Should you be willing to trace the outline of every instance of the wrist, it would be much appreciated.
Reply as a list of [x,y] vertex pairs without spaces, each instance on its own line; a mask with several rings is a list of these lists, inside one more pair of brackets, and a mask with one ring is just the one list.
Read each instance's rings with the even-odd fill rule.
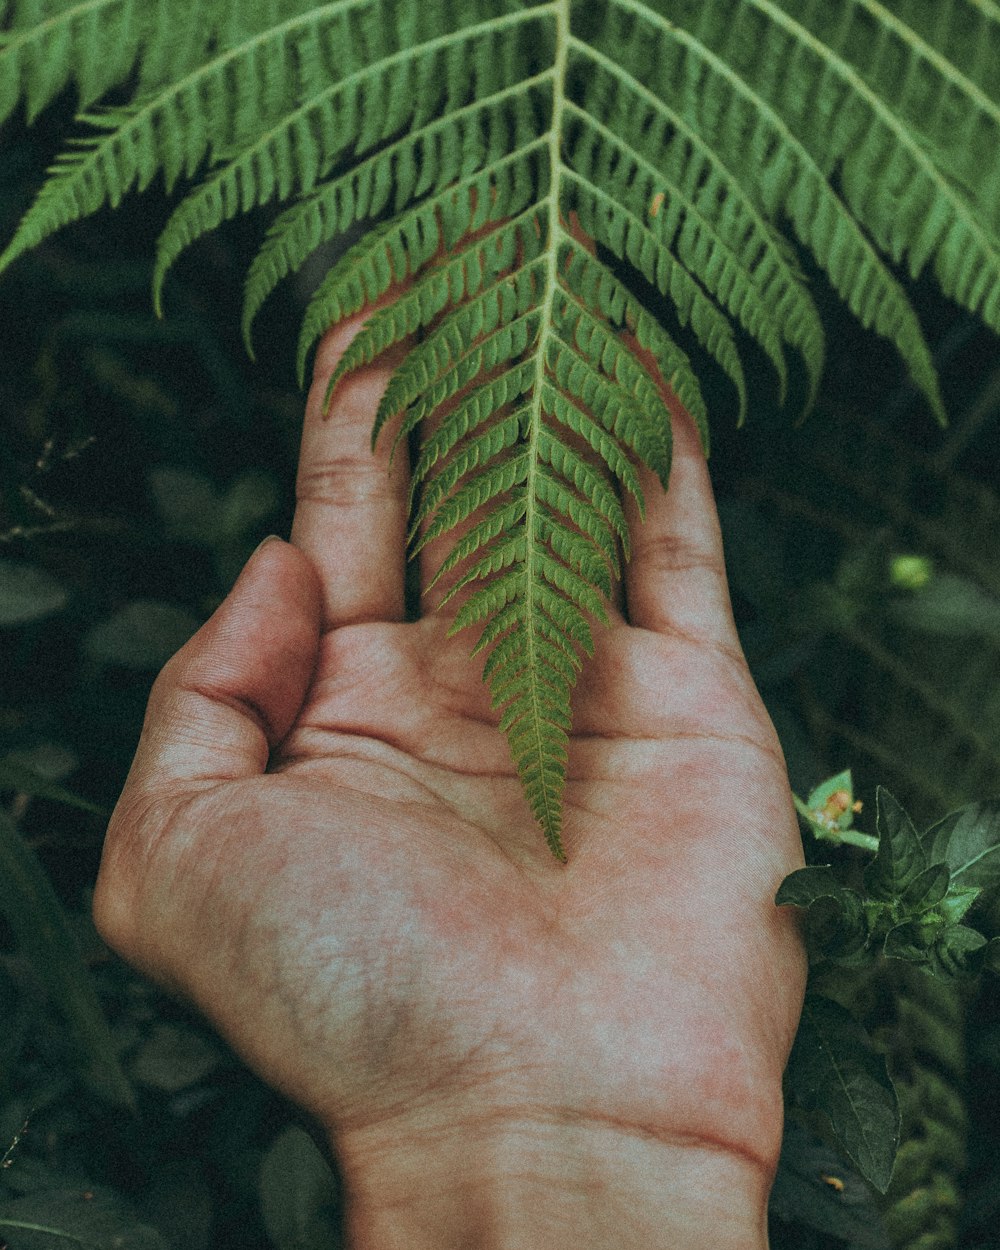
[[639,1128],[557,1114],[512,1122],[505,1117],[451,1126],[423,1126],[418,1132],[389,1123],[333,1140],[345,1188],[345,1229],[350,1250],[560,1250],[571,1244],[575,1250],[640,1250],[694,1250],[710,1243],[714,1250],[766,1250],[766,1214],[771,1175],[758,1161],[695,1139],[670,1139]]

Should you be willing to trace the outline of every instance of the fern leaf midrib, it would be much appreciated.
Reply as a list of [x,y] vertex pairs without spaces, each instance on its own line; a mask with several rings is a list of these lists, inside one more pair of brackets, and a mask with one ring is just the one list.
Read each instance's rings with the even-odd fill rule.
[[[332,3],[312,8],[265,30],[204,62],[181,79],[169,84],[168,88],[149,98],[125,126],[112,132],[112,138],[117,139],[135,126],[144,115],[153,114],[166,100],[179,97],[186,87],[197,84],[200,79],[211,79],[225,65],[241,58],[254,48],[263,46],[277,38],[282,41],[299,26],[313,26],[324,11],[339,17],[351,9],[371,4],[373,0],[336,0]],[[388,68],[400,61],[411,61],[429,51],[463,41],[470,37],[524,20],[527,15],[534,18],[536,10],[511,14],[452,31],[418,45],[401,49],[387,57],[367,63],[364,68],[336,82],[328,90],[333,93],[349,82],[362,81],[373,73]]]
[[[452,413],[449,426],[457,421],[464,422],[454,434],[444,425],[423,441],[420,453],[411,471],[411,483],[408,503],[411,511],[422,482],[431,474],[436,465],[443,462],[456,445],[489,418],[480,401],[483,394],[503,390],[508,404],[513,402],[531,386],[524,376],[529,372],[525,366],[531,363],[522,361],[507,368],[480,387],[475,388]],[[508,393],[507,387],[514,387],[513,392]]]
[[[345,294],[344,287],[334,287],[327,297],[338,301],[336,312],[326,309],[325,314],[318,320],[312,303],[307,310],[297,353],[296,367],[299,386],[303,385],[306,360],[311,346],[332,321],[360,310],[365,301],[358,301],[346,309],[338,302]],[[484,171],[480,168],[463,179],[420,201],[395,219],[400,233],[430,210],[437,210],[457,191],[470,190],[482,180]],[[545,146],[544,136],[521,146],[490,166],[495,170],[515,163],[533,150]],[[507,221],[517,223],[526,219],[538,208],[533,202],[529,207]],[[367,254],[369,256],[385,246],[385,236],[379,236]],[[337,180],[345,184],[350,180],[351,171]],[[372,433],[375,437],[383,423],[381,418]],[[338,272],[335,267],[327,277]],[[255,304],[254,315],[261,304]],[[323,194],[322,187],[314,195]],[[368,292],[371,300],[376,294]],[[289,266],[288,273],[296,267]],[[396,274],[398,280],[404,275]],[[248,324],[244,318],[244,328]]]
[[727,240],[719,234],[716,227],[703,213],[693,198],[689,195],[675,182],[670,179],[638,150],[632,147],[622,135],[618,134],[592,114],[571,100],[566,100],[566,106],[585,120],[589,128],[600,134],[643,169],[662,186],[666,189],[670,196],[683,204],[685,213],[694,217],[717,241],[719,246],[752,278],[752,272],[746,269],[738,254]]
[[[271,26],[238,44],[222,50],[190,71],[181,79],[172,81],[161,90],[144,101],[140,109],[130,117],[126,125],[112,132],[112,139],[117,139],[137,125],[144,116],[153,114],[167,100],[181,96],[186,88],[197,84],[200,79],[210,79],[228,64],[246,55],[251,49],[263,46],[275,39],[283,40],[299,26],[312,24],[322,12],[339,13],[371,3],[371,0],[333,0],[333,2],[313,8],[305,14],[298,14],[275,26]],[[100,114],[93,118],[85,115],[81,120],[100,122]]]
[[551,850],[560,860],[565,858],[559,834],[560,812],[559,796],[551,794],[545,778],[546,752],[541,726],[543,716],[534,617],[541,608],[535,601],[536,556],[535,538],[538,527],[536,490],[539,465],[539,442],[543,419],[542,396],[545,377],[547,340],[554,320],[556,294],[559,288],[559,241],[563,234],[560,211],[562,161],[561,142],[566,70],[568,62],[570,27],[569,0],[557,0],[554,10],[555,17],[552,108],[548,136],[550,174],[547,199],[547,227],[548,249],[544,294],[541,310],[539,335],[535,345],[536,375],[529,406],[528,474],[525,486],[526,511],[523,523],[527,539],[524,566],[524,634],[528,673],[533,677],[529,695],[532,744],[530,753],[537,767],[542,814],[541,823]]
[[[564,175],[582,185],[591,196],[611,207],[618,216],[629,220],[642,229],[646,229],[645,223],[632,209],[624,204],[610,192],[594,183],[573,169],[566,169]],[[690,281],[692,289],[722,318],[724,306],[704,283],[700,275],[692,272],[666,243],[655,237],[651,236],[673,264]],[[784,389],[785,376],[782,369],[772,354],[771,348],[757,335],[753,335],[769,356]],[[780,351],[780,335],[777,323],[762,305],[760,310],[778,338],[778,350]]]
[[[157,112],[169,100],[180,98],[186,89],[195,85],[201,80],[210,80],[228,64],[247,54],[250,49],[263,46],[275,38],[283,39],[298,27],[315,21],[319,13],[343,12],[370,3],[372,0],[336,0],[304,14],[299,14],[217,54],[147,98],[122,126],[113,128],[105,139],[91,144],[82,158],[74,160],[70,168],[72,178],[79,178],[82,172],[101,164],[107,145],[120,146],[123,138],[151,123]],[[0,272],[34,241],[23,243],[23,230],[42,201],[41,196],[30,209],[15,237],[0,256]],[[79,120],[107,130],[106,119],[103,115],[83,114]],[[64,184],[62,179],[55,183],[46,183],[41,195],[54,186],[53,197]],[[40,237],[45,237],[44,229]]]
[[[292,213],[299,211],[304,215],[337,185],[346,186],[358,175],[362,175],[386,157],[404,149],[412,136],[408,134],[372,153],[340,175],[317,186],[286,211]],[[458,181],[411,205],[392,223],[400,231],[429,208],[443,203],[446,198],[456,192],[470,189],[483,175],[483,169],[476,169]],[[255,256],[248,272],[246,286],[249,291],[257,274],[263,270],[267,261],[272,264],[284,236],[271,237]],[[297,264],[287,263],[282,265],[282,274],[262,296],[257,296],[244,310],[242,326],[245,339],[257,314],[278,281],[298,268]],[[532,150],[544,146],[544,137],[540,137],[513,149],[490,167],[495,170],[519,161]],[[477,110],[484,101],[475,101],[423,128],[421,134],[429,133],[437,124],[448,125],[453,117]],[[517,94],[521,83],[496,94],[491,100],[507,94]],[[549,68],[536,77],[543,79],[552,75]],[[303,382],[300,369],[299,383]],[[328,241],[329,235],[321,240]]]
[[[277,125],[264,132],[249,145],[241,149],[237,159],[241,159],[263,148],[273,139],[323,102],[381,72],[390,69],[398,63],[412,63],[427,54],[518,22],[537,18],[537,9],[486,20],[401,49],[387,56],[367,62],[364,67],[328,85],[289,112],[282,114]],[[506,97],[523,93],[552,75],[552,69],[546,69],[529,78],[523,79],[486,97],[478,98],[463,106],[407,133],[388,147],[395,149],[437,129],[449,127],[457,117],[483,109]],[[371,0],[348,0],[355,4],[371,3]],[[380,149],[374,156],[383,157],[387,149]],[[360,166],[352,166],[350,173],[356,173]],[[305,16],[310,19],[316,14],[314,10]],[[220,175],[226,172],[227,167],[219,171]]]
[[[369,353],[367,340],[363,337],[368,331],[370,324],[382,315],[391,314],[396,306],[391,304],[387,309],[376,312],[345,353],[327,384],[324,400],[324,410],[328,409],[332,395],[344,376],[360,365],[371,361],[374,353]],[[460,309],[461,313],[476,303],[484,303],[495,297],[502,285],[527,275],[535,268],[540,268],[539,258],[534,258],[487,285],[470,297],[465,293]],[[508,227],[527,219],[538,210],[536,205],[532,205],[521,213],[505,222],[498,223],[475,240],[473,244],[461,251],[454,259],[456,263],[462,263],[471,252],[484,250],[489,243],[503,234]],[[385,422],[414,400],[414,396],[408,395],[392,406],[394,391],[387,389],[379,408],[379,414],[372,433],[373,448]],[[430,286],[443,272],[432,268],[403,293],[401,299],[417,298],[424,285]],[[470,354],[504,328],[512,322],[501,322],[481,339],[466,355]],[[447,332],[449,320],[445,319],[434,333],[439,336]],[[428,346],[435,340],[429,335],[422,346]]]
[[[512,319],[499,325],[479,338],[472,346],[454,358],[446,370],[433,379],[424,389],[417,402],[424,401],[424,412],[430,411],[443,398],[454,394],[460,384],[455,380],[460,378],[462,367],[482,353],[484,348],[513,328],[528,324],[539,317],[539,308],[531,307]],[[390,411],[387,406],[379,412],[380,427],[397,416],[414,400],[402,396],[399,403]],[[450,388],[438,396],[437,391],[443,386]]]
[[[314,26],[324,14],[338,20],[351,10],[371,4],[373,0],[333,0],[333,2],[310,8],[262,31],[232,47],[223,50],[146,99],[124,124],[111,130],[106,138],[91,145],[83,157],[74,161],[69,176],[75,179],[85,177],[86,171],[100,165],[108,146],[119,147],[129,135],[143,130],[169,101],[181,98],[185,92],[202,81],[211,81],[226,66],[275,40],[284,41],[298,28]],[[365,78],[380,64],[384,67],[400,60],[412,60],[418,53],[459,43],[483,33],[492,33],[507,26],[537,21],[552,5],[544,5],[537,9],[520,10],[437,36],[416,48],[408,47],[379,62],[370,63],[355,76]],[[26,247],[21,229],[0,257],[0,271],[7,267]],[[102,115],[82,115],[80,120],[102,128],[106,124]],[[62,181],[47,186],[62,187]]]

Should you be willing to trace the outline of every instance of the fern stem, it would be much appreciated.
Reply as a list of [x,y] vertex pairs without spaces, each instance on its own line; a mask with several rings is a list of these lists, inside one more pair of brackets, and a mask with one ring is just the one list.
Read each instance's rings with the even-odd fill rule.
[[17,30],[3,32],[3,41],[0,51],[5,54],[10,50],[36,42],[43,43],[48,32],[58,26],[70,24],[76,17],[85,15],[89,12],[110,8],[118,4],[121,0],[82,0],[82,2],[69,9],[63,9],[36,24]]
[[543,807],[541,823],[551,850],[561,860],[566,860],[559,833],[561,803],[559,795],[552,795],[544,777],[546,746],[542,738],[539,695],[535,687],[538,681],[536,615],[542,609],[535,599],[534,578],[542,575],[535,568],[535,534],[539,526],[537,491],[539,440],[543,418],[542,398],[547,356],[546,343],[555,315],[555,299],[559,286],[558,268],[561,251],[557,241],[563,232],[560,211],[562,158],[561,139],[566,77],[570,42],[569,0],[557,0],[555,7],[555,52],[553,64],[552,110],[548,134],[549,162],[549,180],[547,210],[548,251],[544,301],[541,308],[540,335],[536,358],[536,379],[531,402],[528,443],[528,474],[525,486],[526,510],[524,524],[527,537],[524,572],[525,602],[525,637],[528,660],[527,668],[533,684],[531,717],[535,736],[534,752],[542,782],[539,789]]
[[[571,100],[566,100],[566,106],[586,121],[587,125],[631,159],[651,177],[668,190],[671,199],[683,203],[685,212],[698,222],[701,228],[712,236],[714,247],[731,257],[734,264],[743,268],[739,255],[726,238],[719,234],[713,222],[700,210],[694,197],[686,193],[676,181],[670,179],[640,152],[629,144],[625,139]],[[618,208],[641,225],[646,226],[644,222],[619,203]]]

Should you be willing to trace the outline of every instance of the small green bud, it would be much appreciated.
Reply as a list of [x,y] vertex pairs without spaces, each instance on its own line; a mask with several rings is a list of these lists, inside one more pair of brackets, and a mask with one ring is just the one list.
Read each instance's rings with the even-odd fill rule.
[[891,584],[897,588],[907,590],[919,590],[928,584],[933,575],[933,562],[927,557],[916,555],[898,555],[891,558],[889,571]]

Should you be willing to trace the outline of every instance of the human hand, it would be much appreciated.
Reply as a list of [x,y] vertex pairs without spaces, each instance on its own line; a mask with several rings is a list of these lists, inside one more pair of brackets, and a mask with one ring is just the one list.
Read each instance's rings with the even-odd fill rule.
[[[225,603],[157,678],[133,768],[110,826],[94,904],[99,929],[124,956],[193,999],[259,1074],[301,1104],[326,1128],[343,1175],[349,1245],[360,1248],[620,1247],[764,1247],[767,1198],[782,1134],[781,1074],[797,1025],[806,966],[792,918],[772,903],[780,880],[801,862],[800,844],[780,748],[743,659],[731,617],[711,487],[690,419],[678,413],[670,493],[644,472],[647,522],[632,525],[633,555],[610,629],[599,628],[576,690],[563,824],[569,864],[553,859],[531,815],[465,633],[448,641],[446,614],[404,621],[405,465],[369,451],[370,424],[392,363],[384,360],[341,383],[329,421],[320,416],[326,381],[359,321],[334,329],[321,345],[307,411],[292,545],[273,540],[257,550]],[[440,546],[421,553],[423,585],[443,554]]]

